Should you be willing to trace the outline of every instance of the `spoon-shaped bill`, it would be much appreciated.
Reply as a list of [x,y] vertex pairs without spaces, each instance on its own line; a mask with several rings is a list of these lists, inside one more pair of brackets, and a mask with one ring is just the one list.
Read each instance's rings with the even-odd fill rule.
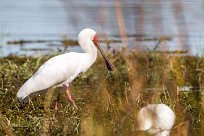
[[95,45],[101,53],[106,63],[107,68],[109,71],[113,71],[114,69],[113,65],[111,63],[108,58],[105,54],[103,50],[99,44],[98,42],[94,42]]

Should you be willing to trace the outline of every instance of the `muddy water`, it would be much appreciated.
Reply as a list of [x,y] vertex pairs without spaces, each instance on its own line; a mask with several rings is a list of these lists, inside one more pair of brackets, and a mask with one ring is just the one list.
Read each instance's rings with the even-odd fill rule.
[[[104,35],[110,39],[119,39],[120,35],[119,22],[124,22],[125,25],[120,26],[120,27],[125,27],[124,31],[126,32],[128,39],[128,43],[126,43],[129,48],[145,49],[150,48],[154,48],[156,41],[154,40],[143,40],[147,38],[150,39],[161,36],[166,36],[172,40],[163,41],[159,46],[158,49],[167,50],[188,50],[190,54],[203,54],[204,45],[203,44],[204,29],[203,25],[204,19],[204,6],[202,0],[189,1],[183,0],[178,1],[176,0],[168,1],[170,0],[144,0],[146,1],[134,0],[122,1],[118,4],[117,2],[108,0],[100,1],[87,0],[81,1],[69,0],[51,0],[47,1],[37,0],[22,0],[18,1],[10,0],[0,0],[0,56],[7,56],[8,54],[27,55],[40,54],[53,52],[64,49],[60,42],[24,44],[22,45],[7,45],[7,41],[20,40],[48,40],[77,39],[77,35],[80,30],[87,27],[95,29],[100,34],[102,39]],[[122,15],[116,15],[116,8],[120,8],[121,6]],[[118,48],[122,43],[111,44],[111,47]],[[72,47],[67,50],[79,51],[81,50],[77,47]]]

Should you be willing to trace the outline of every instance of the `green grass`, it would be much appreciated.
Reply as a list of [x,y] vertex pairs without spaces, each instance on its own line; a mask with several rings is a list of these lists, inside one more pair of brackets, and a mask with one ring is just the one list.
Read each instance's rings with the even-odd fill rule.
[[[138,131],[137,124],[137,114],[139,109],[143,106],[150,103],[164,103],[168,105],[175,111],[176,117],[176,121],[171,135],[179,136],[186,132],[194,136],[203,134],[203,112],[202,114],[203,102],[201,92],[189,91],[191,92],[178,92],[177,88],[185,85],[195,87],[199,90],[204,84],[204,59],[199,57],[185,56],[176,56],[164,55],[154,52],[144,52],[140,53],[132,52],[126,55],[120,52],[115,52],[115,54],[108,54],[114,64],[115,68],[114,72],[107,71],[103,59],[98,58],[96,63],[84,74],[79,75],[74,81],[71,86],[73,96],[80,110],[76,110],[65,97],[65,93],[61,87],[54,90],[53,97],[51,92],[31,100],[25,108],[21,108],[16,98],[16,94],[18,90],[29,77],[31,77],[41,64],[47,60],[51,56],[35,57],[22,57],[10,56],[6,58],[0,58],[0,121],[2,122],[0,126],[0,135],[36,135],[43,134],[60,135],[107,136],[117,135],[122,136],[141,136],[148,135],[144,132]],[[53,105],[57,91],[61,91],[60,100],[60,108],[58,112],[54,112]],[[185,122],[189,122],[189,129],[187,125]]]

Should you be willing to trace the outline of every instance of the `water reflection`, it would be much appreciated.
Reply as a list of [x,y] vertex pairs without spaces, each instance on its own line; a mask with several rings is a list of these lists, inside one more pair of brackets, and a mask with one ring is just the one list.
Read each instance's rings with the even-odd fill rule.
[[[11,40],[62,40],[64,36],[68,39],[76,39],[78,32],[82,29],[87,27],[95,29],[103,38],[120,38],[120,31],[116,12],[117,4],[113,1],[103,0],[105,1],[91,1],[93,0],[77,1],[58,0],[44,1],[39,0],[31,1],[23,0],[19,1],[7,0],[0,0],[0,30],[1,56],[5,56],[11,53],[18,54],[34,54],[29,51],[22,51],[20,46],[8,46],[6,43]],[[202,23],[204,18],[203,9],[203,1],[201,0],[190,1],[180,0],[179,2],[175,0],[153,1],[149,0],[143,1],[127,0],[129,1],[120,1],[122,13],[125,25],[125,31],[128,36],[128,47],[132,47],[140,49],[154,48],[156,41],[144,41],[143,38],[153,38],[163,36],[169,37],[173,40],[162,42],[158,49],[167,50],[176,50],[180,49],[189,50],[189,54],[203,54],[203,36],[204,28]],[[50,47],[47,43],[37,44],[37,48],[50,48],[53,50],[58,50],[54,47]],[[36,48],[36,45],[25,44],[26,48]],[[118,48],[122,44],[114,44],[113,47]],[[60,45],[58,48],[62,48]]]

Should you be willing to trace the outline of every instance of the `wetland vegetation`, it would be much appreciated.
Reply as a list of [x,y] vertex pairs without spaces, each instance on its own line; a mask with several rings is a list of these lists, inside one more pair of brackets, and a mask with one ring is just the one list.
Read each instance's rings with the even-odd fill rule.
[[[115,68],[114,72],[109,72],[104,65],[103,60],[99,57],[94,65],[85,73],[78,76],[71,86],[73,96],[80,110],[75,109],[66,98],[62,88],[51,89],[46,93],[31,100],[25,107],[21,107],[16,99],[16,93],[21,86],[37,69],[37,68],[51,56],[32,57],[20,56],[9,56],[5,58],[0,58],[0,118],[1,122],[0,127],[0,135],[37,135],[41,134],[48,135],[64,135],[107,136],[117,135],[126,136],[144,136],[148,134],[137,129],[137,114],[140,108],[150,103],[164,103],[170,106],[176,114],[176,121],[173,129],[170,135],[177,136],[182,136],[187,135],[200,136],[204,134],[203,129],[204,124],[203,105],[204,102],[202,92],[204,84],[204,59],[201,57],[196,57],[184,55],[173,55],[154,51],[138,52],[134,51],[127,53],[123,51],[108,52],[109,57],[114,64]],[[58,92],[60,92],[60,106],[58,112],[53,109],[54,100]],[[181,89],[188,86],[188,90]]]

